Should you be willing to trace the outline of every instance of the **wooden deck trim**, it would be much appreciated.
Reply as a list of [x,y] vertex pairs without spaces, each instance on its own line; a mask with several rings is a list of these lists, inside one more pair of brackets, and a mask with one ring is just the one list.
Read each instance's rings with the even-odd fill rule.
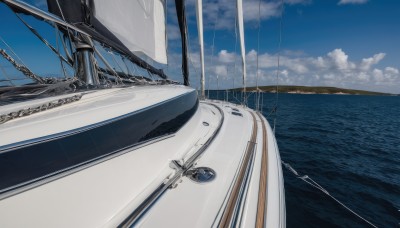
[[261,168],[260,175],[258,201],[256,220],[256,228],[260,228],[265,227],[266,213],[267,207],[266,209],[267,199],[267,192],[268,170],[268,141],[266,127],[262,117],[260,113],[257,113],[260,119],[262,126],[263,137],[262,154]]
[[233,216],[237,202],[239,198],[239,193],[242,185],[245,178],[245,174],[247,169],[250,164],[252,155],[254,153],[254,149],[257,137],[257,133],[258,129],[256,118],[253,112],[249,111],[253,119],[253,129],[251,137],[246,151],[245,152],[245,156],[240,168],[237,179],[236,179],[230,195],[228,199],[227,205],[224,211],[220,222],[218,227],[230,227]]

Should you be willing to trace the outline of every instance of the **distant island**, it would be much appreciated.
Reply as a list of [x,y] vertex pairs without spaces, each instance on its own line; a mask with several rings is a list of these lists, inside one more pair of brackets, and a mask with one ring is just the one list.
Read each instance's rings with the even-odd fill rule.
[[[302,94],[327,94],[350,95],[373,95],[388,96],[392,96],[396,94],[394,94],[378,92],[359,90],[348,89],[333,87],[308,86],[293,86],[279,85],[278,88],[279,93]],[[276,93],[276,86],[260,86],[259,89],[264,92]],[[256,87],[247,87],[246,90],[250,92],[251,91],[256,91]],[[244,90],[241,88],[236,88],[232,90],[238,91],[239,90]]]

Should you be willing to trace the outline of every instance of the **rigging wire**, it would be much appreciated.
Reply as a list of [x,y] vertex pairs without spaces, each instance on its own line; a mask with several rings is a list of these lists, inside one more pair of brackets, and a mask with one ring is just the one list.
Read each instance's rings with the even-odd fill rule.
[[282,40],[282,36],[283,22],[284,6],[284,2],[285,1],[281,0],[281,10],[279,22],[279,35],[278,46],[277,61],[276,80],[276,89],[275,93],[276,93],[275,99],[275,103],[273,108],[275,115],[274,114],[273,131],[275,135],[275,130],[277,117],[277,113],[279,97],[279,83],[280,63],[281,50]]
[[[64,16],[63,11],[60,5],[59,0],[56,0],[57,6],[59,10],[63,20],[66,21]],[[70,42],[70,44],[74,43],[72,42],[73,40],[71,36],[70,31],[68,27],[66,27],[67,32]]]
[[18,15],[18,13],[15,13],[15,14],[26,27],[41,41],[55,53],[60,59],[60,61],[64,61],[65,62],[71,66],[72,66],[72,63],[71,63],[63,56],[44,38],[31,26],[24,20],[23,20],[21,16]]
[[258,27],[257,42],[257,46],[256,65],[256,98],[257,100],[256,111],[260,111],[260,94],[258,82],[259,82],[259,59],[260,43],[260,39],[261,21],[261,0],[259,0],[258,9]]
[[41,77],[34,74],[30,69],[25,66],[18,63],[9,55],[8,55],[4,49],[0,49],[0,56],[1,56],[11,63],[17,70],[21,72],[27,77],[34,80],[39,83],[42,84],[46,84],[46,79],[41,78]]
[[[57,52],[60,53],[59,42],[59,30],[57,25],[55,25],[55,34],[56,44]],[[63,62],[61,58],[60,59],[59,58],[62,72],[63,73],[65,78],[67,78],[67,75],[65,67]]]
[[0,34],[0,39],[5,45],[9,50],[20,62],[20,63],[26,67],[28,66],[22,61],[22,60],[14,51],[2,37]]
[[[215,19],[214,23],[213,34],[212,44],[211,51],[212,52],[211,59],[211,63],[210,65],[214,64],[213,60],[214,56],[215,39],[216,31],[216,27],[218,20],[218,16]],[[207,95],[209,99],[210,88],[210,84],[211,74],[209,74],[208,77],[208,95]],[[218,15],[219,9],[218,7],[217,10],[217,15]],[[218,95],[218,92],[217,93]]]
[[188,55],[190,63],[191,64],[196,75],[198,74],[195,66],[192,60],[191,50],[190,37],[189,32],[187,32],[187,41],[188,51]]
[[315,181],[307,175],[300,175],[290,164],[286,163],[283,161],[281,161],[284,167],[298,178],[302,180],[306,183],[315,188],[319,190],[331,198],[335,201],[340,205],[353,214],[365,222],[372,227],[376,228],[378,227],[351,209],[343,203],[333,196],[325,189]]
[[[237,31],[237,14],[235,14],[235,47],[234,64],[234,73],[232,78],[233,80],[233,88],[232,93],[233,91],[233,97],[235,97],[237,101],[238,100],[236,95],[236,98],[234,92],[235,86],[235,78],[237,73],[236,69],[237,71],[237,55],[236,57],[237,51],[237,36],[238,38]],[[239,102],[240,104],[240,101]]]
[[122,61],[124,64],[127,70],[128,75],[133,75],[130,71],[130,70],[126,62],[126,58],[123,56],[121,56]]
[[[288,163],[281,161],[284,167],[298,178],[300,179],[309,185],[319,190],[323,193],[328,196],[348,211],[354,215],[359,218],[372,227],[376,228],[378,227],[351,209],[331,194],[324,188],[310,177],[307,175],[301,175]],[[275,105],[271,111],[267,116],[267,117],[273,113],[275,113],[273,131],[275,135],[275,128],[277,116],[277,110],[279,98],[279,83],[280,63],[281,48],[282,40],[282,28],[283,20],[284,6],[284,2],[285,1],[281,0],[281,10],[279,28],[279,36],[278,53],[277,60],[276,83],[276,98]]]
[[68,45],[70,49],[69,51],[67,45],[65,41],[68,36],[65,36],[65,34],[61,33],[59,29],[58,32],[59,38],[61,41],[62,45],[64,49],[64,51],[68,60],[69,61],[73,63],[74,62],[73,58],[71,54],[73,52],[71,45]]
[[123,73],[127,78],[128,76],[122,67],[118,62],[113,52],[110,50],[109,53],[111,56],[113,60],[113,61],[116,65],[121,71],[121,73]]
[[[16,53],[10,45],[5,41],[1,35],[0,34],[0,39],[2,42],[13,55],[19,60],[20,64],[19,64],[9,55],[5,52],[5,50],[0,49],[1,53],[2,56],[7,60],[18,70],[22,72],[25,76],[38,82],[39,83],[44,83],[44,80],[40,77],[36,75],[32,72],[29,69],[23,61]],[[23,79],[11,79],[6,75],[6,71],[5,71],[2,66],[2,70],[9,83],[11,83],[11,85],[14,85],[13,80],[25,80]]]
[[108,62],[100,52],[96,46],[95,44],[93,47],[95,53],[106,66],[111,72],[115,77],[117,80],[115,81],[118,86],[118,82],[122,82],[122,80],[119,76],[118,74],[114,69]]
[[12,85],[13,86],[15,85],[12,81],[8,76],[8,74],[5,70],[2,64],[0,64],[0,68],[3,73],[3,74],[6,79],[7,80],[1,80],[0,78],[0,82],[5,81],[6,81]]
[[[14,85],[14,84],[8,75],[8,74],[4,68],[4,66],[0,64],[0,68],[3,73],[3,74],[6,79],[7,80],[0,80],[0,82],[2,81],[6,81],[12,85],[13,87]],[[6,42],[5,42],[1,36],[0,37],[0,38],[4,44],[8,47],[9,50],[11,50],[11,46],[10,48]],[[19,58],[17,55],[16,57],[19,59]],[[14,53],[13,51],[10,52]]]

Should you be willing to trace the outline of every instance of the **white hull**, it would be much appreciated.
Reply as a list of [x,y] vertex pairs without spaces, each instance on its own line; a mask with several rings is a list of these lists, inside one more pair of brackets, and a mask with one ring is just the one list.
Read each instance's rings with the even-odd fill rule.
[[[285,226],[285,208],[283,179],[279,153],[274,135],[267,121],[253,110],[225,102],[206,100],[200,102],[196,112],[176,133],[160,138],[156,138],[141,144],[44,178],[4,192],[0,196],[0,227],[111,227],[122,226],[131,218],[127,224],[143,227],[210,227],[227,226],[250,227],[259,226],[275,228]],[[69,131],[89,125],[96,127],[96,123],[119,117],[193,91],[187,87],[166,85],[168,86],[138,87],[98,91],[83,96],[81,100],[50,110],[12,120],[0,125],[0,147],[4,153],[13,153],[6,150],[8,145],[16,145],[21,142]],[[188,168],[203,167],[212,168],[216,174],[215,180],[205,183],[197,183],[171,164],[172,160],[183,166],[191,164]],[[2,106],[1,112],[14,111],[29,103]],[[160,193],[153,199],[148,198],[155,192]],[[266,178],[265,185],[261,184],[262,176]],[[161,191],[157,191],[161,185],[167,187]],[[239,112],[242,116],[233,115],[232,112]]]

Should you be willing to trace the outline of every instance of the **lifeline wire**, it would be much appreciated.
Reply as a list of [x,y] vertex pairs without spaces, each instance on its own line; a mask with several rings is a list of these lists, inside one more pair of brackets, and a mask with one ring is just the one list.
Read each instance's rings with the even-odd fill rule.
[[[211,59],[211,64],[209,65],[213,65],[214,64],[213,60],[214,56],[215,38],[216,31],[216,27],[218,20],[218,15],[215,19],[214,23],[213,34],[212,44],[211,51],[212,52]],[[209,74],[208,79],[208,98],[211,98],[209,97],[210,89],[210,75],[212,74]],[[219,12],[219,8],[217,8],[217,13]],[[217,95],[218,97],[218,93],[217,91]]]
[[257,98],[256,109],[258,111],[260,111],[260,100],[259,81],[259,61],[260,43],[260,39],[261,21],[261,12],[260,14],[261,8],[261,0],[259,0],[258,9],[258,27],[257,42],[257,46],[256,65],[256,87],[257,95],[256,100]]
[[340,205],[353,214],[371,226],[375,228],[377,228],[378,227],[352,210],[347,206],[343,203],[341,202],[333,196],[325,189],[311,178],[307,175],[300,175],[290,164],[286,163],[283,161],[281,161],[285,168],[295,175],[298,178],[302,180],[311,186],[319,190],[334,200]]
[[233,96],[237,101],[239,104],[241,103],[239,99],[238,101],[237,95],[237,93],[235,97],[235,79],[237,71],[237,53],[237,25],[236,27],[237,21],[237,14],[235,14],[235,48],[234,55],[234,72],[232,77],[233,81],[232,92]]
[[[315,188],[319,190],[331,198],[347,210],[365,222],[372,227],[377,228],[377,226],[373,224],[373,223],[362,217],[362,216],[355,212],[343,203],[333,196],[325,189],[315,181],[307,175],[300,175],[290,164],[286,163],[283,161],[281,161],[284,167],[298,178],[302,180],[306,183]],[[274,124],[273,131],[275,135],[275,126],[277,113],[278,97],[278,91],[279,87],[278,80],[279,82],[280,60],[281,49],[282,37],[282,25],[284,9],[284,4],[283,0],[281,0],[281,11],[279,29],[279,36],[278,53],[277,60],[276,83],[276,102],[273,108],[269,114],[268,113],[267,117],[273,113],[275,112]]]
[[276,92],[275,111],[275,115],[273,129],[274,134],[275,132],[275,130],[277,115],[278,97],[279,93],[279,81],[280,63],[281,48],[282,42],[282,28],[284,8],[284,2],[285,1],[281,0],[281,10],[279,28],[279,34],[278,53],[277,62],[276,81]]

